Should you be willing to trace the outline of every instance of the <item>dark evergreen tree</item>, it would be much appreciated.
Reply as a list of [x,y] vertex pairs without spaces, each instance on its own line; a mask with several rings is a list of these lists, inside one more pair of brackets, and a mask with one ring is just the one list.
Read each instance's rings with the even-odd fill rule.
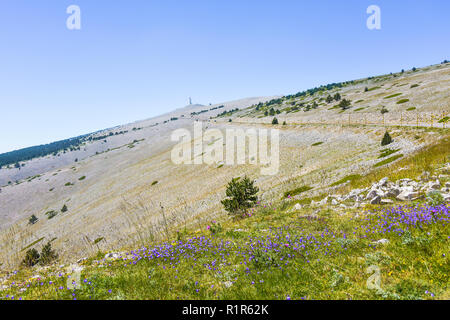
[[389,133],[386,131],[382,140],[381,145],[384,146],[388,145],[388,144],[392,143],[393,140],[392,139]]
[[260,189],[254,185],[254,181],[250,180],[246,175],[242,180],[239,176],[238,178],[233,178],[229,183],[227,187],[226,194],[227,198],[226,198],[220,202],[224,205],[225,210],[235,217],[243,217],[248,209],[254,206],[258,200],[257,194]]

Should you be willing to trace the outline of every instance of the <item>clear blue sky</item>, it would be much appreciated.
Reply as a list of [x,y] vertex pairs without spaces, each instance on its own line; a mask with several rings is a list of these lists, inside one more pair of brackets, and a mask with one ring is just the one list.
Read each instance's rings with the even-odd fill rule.
[[[319,85],[397,71],[437,63],[450,57],[450,2],[446,0],[411,1],[407,0],[284,1],[244,0],[163,0],[157,1],[141,0],[56,0],[1,0],[0,5],[0,153],[6,151],[66,138],[113,126],[151,117],[186,105],[189,96],[197,103],[207,104],[252,96],[288,94]],[[366,28],[366,9],[371,3],[381,7],[382,29],[371,31]],[[66,28],[67,8],[71,3],[81,7],[81,31],[71,31]]]

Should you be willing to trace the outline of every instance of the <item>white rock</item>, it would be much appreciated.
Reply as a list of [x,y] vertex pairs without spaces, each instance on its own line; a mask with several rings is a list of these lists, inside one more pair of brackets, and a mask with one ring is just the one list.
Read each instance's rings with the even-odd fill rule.
[[117,259],[121,256],[117,253],[109,253],[105,255],[105,259]]
[[390,199],[381,199],[381,204],[393,204],[394,202]]
[[328,196],[326,197],[319,202],[319,205],[323,206],[327,204],[328,200]]
[[301,205],[298,203],[294,205],[293,210],[301,210],[302,209],[302,205]]
[[379,182],[379,186],[387,186],[387,184],[389,180],[387,177],[382,178]]
[[397,197],[397,199],[403,201],[412,200],[418,197],[418,193],[413,191],[405,190],[404,189]]
[[378,196],[379,194],[379,190],[375,189],[371,189],[367,195],[365,199],[367,200],[372,199]]
[[431,189],[437,190],[441,188],[440,181],[438,180],[434,181],[428,183],[428,188]]
[[380,204],[381,202],[381,197],[379,196],[378,196],[374,197],[374,198],[370,200],[370,204]]
[[383,245],[389,243],[389,240],[387,239],[381,239],[372,243],[377,244],[381,244]]

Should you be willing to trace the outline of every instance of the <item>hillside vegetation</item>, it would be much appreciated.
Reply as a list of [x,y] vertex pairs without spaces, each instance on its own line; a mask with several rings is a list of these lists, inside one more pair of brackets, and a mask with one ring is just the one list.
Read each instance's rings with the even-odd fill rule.
[[[448,125],[450,90],[450,64],[444,63],[423,68],[322,86],[291,95],[251,98],[208,106],[189,106],[161,116],[110,129],[44,148],[23,150],[7,155],[0,173],[0,299],[449,299],[449,273],[450,132]],[[261,164],[228,165],[224,160],[202,165],[175,164],[171,159],[173,131],[183,128],[193,132],[193,125],[201,121],[204,129],[215,129],[223,133],[228,129],[279,129],[279,172],[275,175],[261,176]],[[190,145],[199,142],[193,134]]]

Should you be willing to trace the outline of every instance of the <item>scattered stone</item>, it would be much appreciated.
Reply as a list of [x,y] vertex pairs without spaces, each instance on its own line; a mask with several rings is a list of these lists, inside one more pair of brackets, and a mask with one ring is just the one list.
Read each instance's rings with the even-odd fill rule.
[[372,199],[378,196],[379,196],[379,191],[376,189],[371,189],[367,195],[366,198],[366,200]]
[[390,199],[381,199],[381,203],[382,205],[393,204],[394,202]]
[[379,186],[385,187],[386,186],[387,186],[389,179],[386,177],[382,178],[379,182]]
[[117,259],[121,256],[117,253],[109,253],[105,255],[105,259]]
[[397,197],[400,193],[401,191],[397,188],[394,187],[394,188],[389,189],[387,193],[386,192],[385,196],[390,197]]
[[390,243],[389,242],[389,240],[387,239],[383,239],[385,238],[381,239],[372,243],[377,244],[382,244],[382,245]]
[[371,200],[370,199],[370,204],[380,204],[381,202],[381,196],[378,195],[375,197]]
[[428,185],[429,189],[438,190],[441,188],[441,185],[439,180],[437,180],[433,182],[429,182]]

